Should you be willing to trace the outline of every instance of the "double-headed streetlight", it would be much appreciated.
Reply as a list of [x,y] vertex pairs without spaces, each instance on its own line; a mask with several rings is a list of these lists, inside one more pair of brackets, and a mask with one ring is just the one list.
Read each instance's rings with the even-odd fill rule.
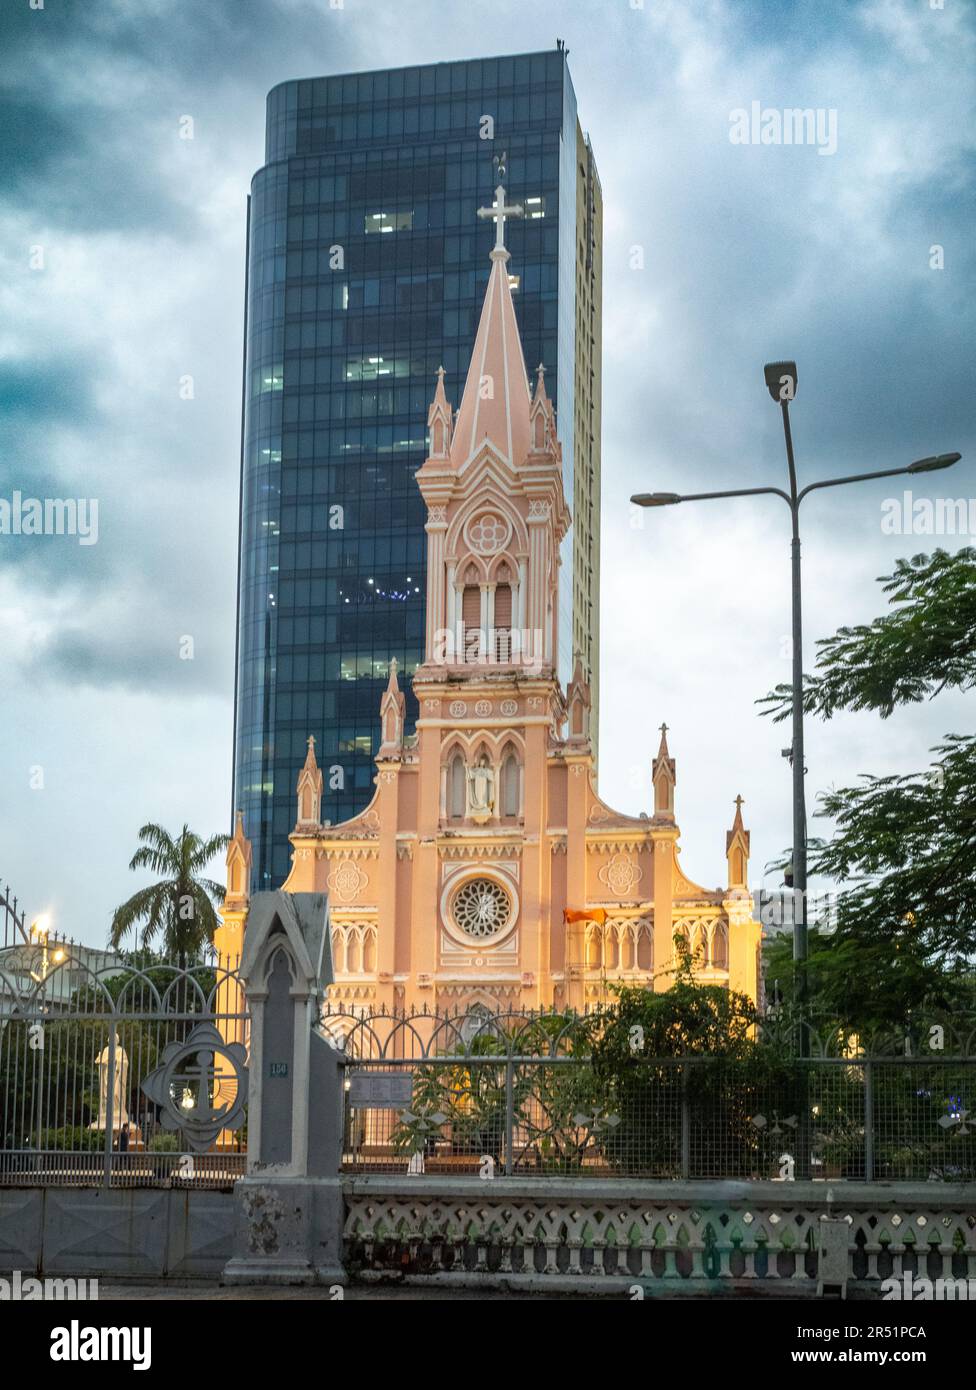
[[782,361],[764,365],[765,382],[773,401],[781,405],[789,475],[789,493],[777,487],[746,488],[684,495],[663,492],[635,494],[630,500],[641,507],[660,507],[685,502],[769,494],[782,498],[790,508],[792,520],[792,748],[788,750],[793,770],[793,854],[795,995],[798,1008],[801,1057],[807,1055],[807,842],[804,785],[803,692],[799,507],[806,496],[815,490],[869,480],[924,473],[949,468],[962,457],[957,452],[920,459],[904,467],[862,473],[814,482],[798,490],[788,406],[796,395],[797,369],[794,361]]

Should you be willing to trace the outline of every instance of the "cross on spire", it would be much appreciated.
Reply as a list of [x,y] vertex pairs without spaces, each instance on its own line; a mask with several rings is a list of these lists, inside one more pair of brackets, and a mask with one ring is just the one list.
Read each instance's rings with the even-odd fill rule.
[[[506,218],[518,217],[524,215],[524,207],[520,204],[506,204],[505,199],[505,189],[500,181],[495,190],[495,200],[488,208],[482,207],[477,210],[478,217],[484,219],[493,219],[496,224],[496,238],[494,250],[497,252],[506,250],[504,242],[504,225]],[[500,166],[499,173],[503,172],[503,166]]]

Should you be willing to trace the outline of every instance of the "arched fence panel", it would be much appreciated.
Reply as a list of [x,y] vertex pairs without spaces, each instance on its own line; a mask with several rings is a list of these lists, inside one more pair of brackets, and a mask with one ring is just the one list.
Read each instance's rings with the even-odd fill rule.
[[42,942],[0,952],[0,1185],[228,1187],[245,1172],[248,1015],[238,971],[209,961],[161,962],[142,957],[101,959],[80,948]]

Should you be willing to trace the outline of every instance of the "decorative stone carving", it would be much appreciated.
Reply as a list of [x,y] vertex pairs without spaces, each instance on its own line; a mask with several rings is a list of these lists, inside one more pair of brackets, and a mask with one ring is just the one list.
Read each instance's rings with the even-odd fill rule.
[[449,713],[452,718],[463,718],[467,713],[467,705],[465,701],[461,700],[453,700],[449,707]]
[[488,556],[496,554],[504,548],[511,533],[511,527],[509,522],[495,513],[486,512],[469,522],[465,529],[468,543],[475,554]]
[[629,893],[639,882],[642,876],[642,870],[634,858],[627,854],[617,853],[600,870],[598,876],[601,882],[614,894],[621,897]]
[[351,901],[368,883],[368,876],[356,863],[349,859],[344,859],[334,867],[327,881],[329,890],[342,901]]

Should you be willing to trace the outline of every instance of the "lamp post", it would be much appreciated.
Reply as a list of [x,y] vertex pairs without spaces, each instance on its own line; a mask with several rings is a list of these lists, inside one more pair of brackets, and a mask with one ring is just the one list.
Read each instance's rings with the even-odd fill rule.
[[29,931],[29,938],[32,943],[39,943],[41,950],[41,960],[40,975],[31,970],[31,977],[42,984],[48,973],[48,939],[51,928],[49,915],[44,912],[32,921]]
[[789,476],[789,492],[772,486],[687,494],[655,492],[632,495],[631,502],[642,507],[661,507],[685,502],[773,494],[783,499],[790,508],[792,524],[791,562],[792,584],[792,744],[789,750],[793,775],[793,873],[794,905],[793,954],[801,1057],[808,1056],[807,1013],[807,847],[804,779],[801,554],[799,527],[799,506],[811,492],[825,488],[902,475],[913,475],[948,468],[960,460],[960,453],[951,453],[920,459],[904,467],[861,473],[817,481],[798,489],[788,405],[796,395],[797,375],[796,362],[782,361],[764,365],[765,382],[773,401],[781,406]]

